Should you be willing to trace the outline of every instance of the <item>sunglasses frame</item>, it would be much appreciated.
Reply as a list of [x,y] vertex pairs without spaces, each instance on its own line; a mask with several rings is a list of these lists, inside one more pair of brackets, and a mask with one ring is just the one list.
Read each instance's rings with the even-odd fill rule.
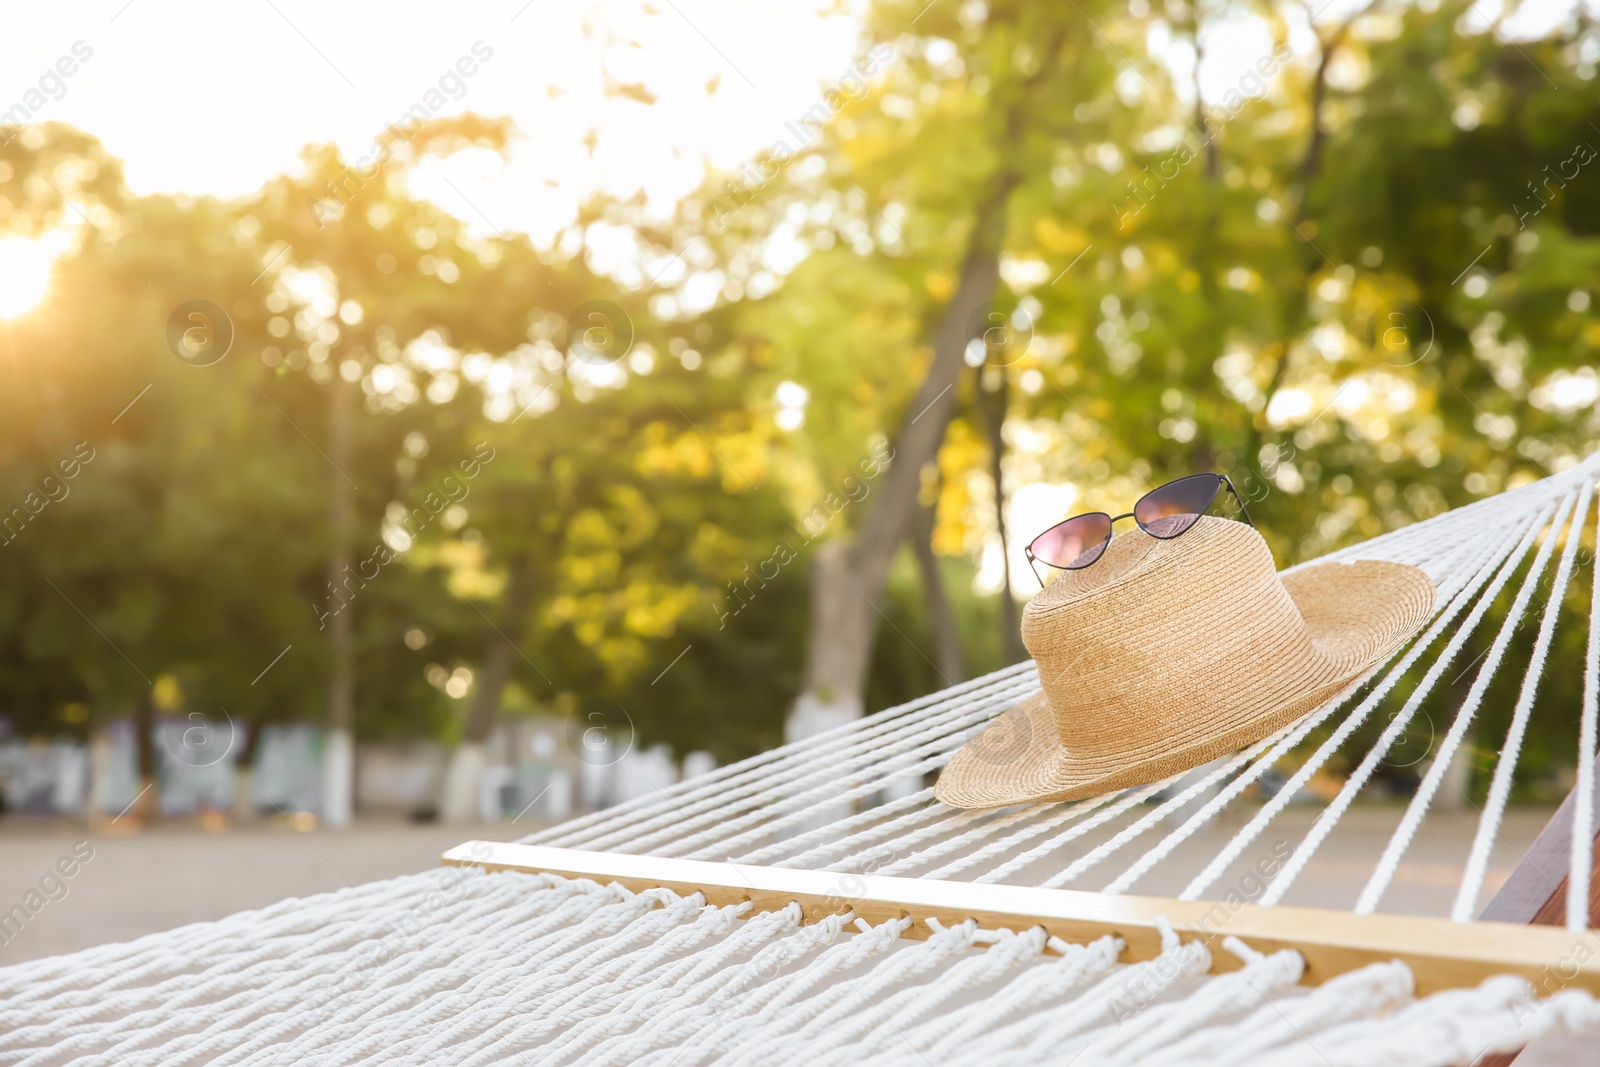
[[[1135,510],[1116,516],[1110,516],[1103,512],[1087,512],[1071,516],[1047,528],[1024,546],[1024,554],[1042,589],[1045,582],[1034,563],[1042,563],[1047,567],[1057,570],[1081,570],[1091,566],[1103,556],[1104,548],[1114,536],[1114,529],[1109,530],[1101,545],[1101,551],[1093,560],[1079,567],[1069,567],[1052,564],[1035,556],[1032,550],[1032,544],[1045,534],[1059,526],[1077,519],[1095,515],[1106,515],[1112,528],[1116,522],[1126,518],[1134,518],[1140,529],[1150,536],[1163,540],[1176,539],[1193,528],[1193,524],[1176,534],[1164,536],[1155,533],[1136,518],[1137,507],[1148,497],[1179,482],[1202,475],[1193,474],[1170,480],[1142,495],[1135,504]],[[1215,503],[1224,486],[1233,496],[1247,525],[1254,526],[1242,497],[1226,474],[1213,474],[1219,480],[1211,498],[1198,514],[1203,514]]]

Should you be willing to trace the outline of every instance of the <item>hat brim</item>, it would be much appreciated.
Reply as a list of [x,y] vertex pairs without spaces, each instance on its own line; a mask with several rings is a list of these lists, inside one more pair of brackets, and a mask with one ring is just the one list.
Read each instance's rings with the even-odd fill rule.
[[1235,725],[1186,743],[1170,745],[1155,744],[1099,757],[1074,756],[1070,738],[1060,737],[1045,693],[1036,693],[1008,709],[964,745],[941,772],[936,787],[936,798],[952,807],[979,808],[1080,799],[1166,779],[1269,736],[1317,708],[1398,650],[1429,618],[1435,601],[1434,586],[1423,571],[1403,564],[1370,560],[1317,564],[1281,576],[1282,583],[1304,619],[1316,656],[1309,669],[1260,671],[1260,681],[1245,694],[1227,698],[1249,704],[1227,716]]

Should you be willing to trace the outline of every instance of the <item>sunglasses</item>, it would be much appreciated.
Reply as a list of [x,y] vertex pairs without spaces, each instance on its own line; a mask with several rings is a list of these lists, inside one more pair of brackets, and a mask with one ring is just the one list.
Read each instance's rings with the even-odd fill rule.
[[1144,532],[1159,539],[1170,540],[1188,532],[1211,506],[1224,486],[1233,495],[1246,522],[1253,526],[1241,496],[1226,475],[1203,473],[1180,478],[1153,489],[1138,500],[1131,512],[1113,517],[1103,512],[1093,512],[1074,516],[1047,529],[1025,547],[1025,554],[1042,588],[1045,582],[1034,565],[1037,561],[1055,569],[1074,570],[1086,568],[1097,561],[1110,543],[1114,522],[1131,517]]

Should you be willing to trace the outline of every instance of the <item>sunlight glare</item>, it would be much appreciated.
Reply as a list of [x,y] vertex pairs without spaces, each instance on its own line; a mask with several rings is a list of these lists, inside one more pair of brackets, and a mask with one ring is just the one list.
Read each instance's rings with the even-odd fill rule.
[[47,292],[54,255],[44,242],[15,236],[0,237],[0,318],[11,319],[30,311],[41,301]]

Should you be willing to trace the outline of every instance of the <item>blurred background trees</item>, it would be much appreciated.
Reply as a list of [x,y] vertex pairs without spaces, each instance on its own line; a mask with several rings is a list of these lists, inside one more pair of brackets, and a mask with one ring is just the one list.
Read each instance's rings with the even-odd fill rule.
[[[262,725],[305,720],[327,726],[329,816],[346,818],[355,740],[429,736],[455,748],[439,801],[450,818],[472,811],[487,738],[504,715],[540,713],[624,723],[642,740],[732,760],[798,735],[1017,660],[1017,601],[1036,587],[1020,549],[1040,528],[1076,510],[1125,508],[1151,484],[1204,468],[1231,473],[1283,566],[1570,466],[1600,439],[1592,298],[1600,283],[1600,105],[1592,88],[1600,38],[1580,16],[1541,40],[1511,40],[1462,3],[1371,7],[1312,25],[1309,10],[1261,6],[1262,46],[1219,100],[1197,96],[1193,61],[1216,24],[1251,10],[1185,2],[1053,6],[994,2],[873,6],[857,70],[743,172],[712,175],[668,217],[600,196],[548,246],[497,229],[468,204],[418,199],[407,178],[425,158],[504,147],[523,132],[471,114],[413,130],[376,167],[308,147],[301,167],[241,201],[133,196],[95,138],[59,124],[29,127],[0,146],[0,226],[7,292],[24,285],[28,250],[50,253],[48,291],[0,323],[0,645],[0,712],[19,734],[90,736],[116,718],[139,723],[144,778],[156,774],[148,730],[156,715],[197,711],[236,730],[243,768]],[[190,366],[168,347],[168,318],[195,299],[221,309],[232,345],[220,361]],[[623,232],[654,268],[620,278],[596,268],[595,243]],[[1534,730],[1567,725],[1561,699]],[[1582,648],[1556,649],[1573,678]]]

